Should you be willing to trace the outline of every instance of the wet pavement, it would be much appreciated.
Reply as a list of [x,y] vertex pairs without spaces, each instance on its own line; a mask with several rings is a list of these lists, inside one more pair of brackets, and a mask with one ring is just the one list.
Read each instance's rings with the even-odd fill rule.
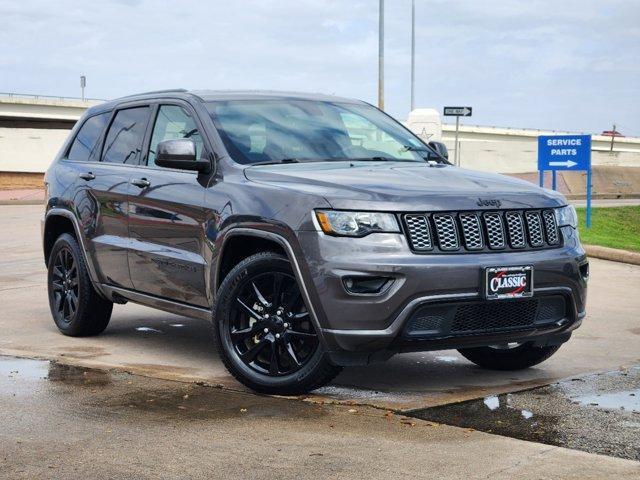
[[[388,411],[360,406],[315,404],[294,399],[268,397],[189,383],[161,380],[112,371],[84,368],[45,361],[0,357],[0,479],[131,479],[184,478],[267,479],[436,478],[440,480],[466,478],[513,479],[568,478],[593,479],[612,478],[632,479],[640,476],[640,463],[523,441],[406,417]],[[487,458],[486,451],[498,451],[502,454]]]
[[[73,338],[60,335],[52,321],[48,306],[39,225],[42,206],[0,206],[0,223],[8,227],[0,231],[0,243],[4,248],[0,265],[0,354],[51,359],[61,362],[91,367],[117,369],[151,377],[190,382],[200,381],[237,390],[244,390],[226,370],[212,347],[209,322],[173,315],[133,304],[115,305],[111,321],[105,332],[97,337]],[[640,266],[596,260],[592,260],[587,317],[568,343],[551,358],[539,366],[520,372],[496,372],[478,368],[454,351],[400,354],[386,362],[346,369],[327,387],[309,396],[309,400],[319,402],[364,403],[382,408],[411,410],[546,385],[568,377],[640,363],[640,329],[636,315],[640,307],[640,296],[630,296],[627,292],[640,289]],[[625,278],[625,289],[619,289],[619,278]]]
[[627,369],[579,377],[544,387],[508,394],[487,396],[480,399],[415,411],[407,414],[418,418],[510,437],[640,461],[640,366]]
[[[0,356],[0,478],[199,478],[223,471],[227,478],[414,478],[418,477],[459,478],[640,478],[640,462],[623,459],[635,457],[633,430],[638,425],[632,399],[623,412],[613,411],[622,399],[637,398],[638,380],[634,369],[628,385],[608,388],[605,383],[570,382],[570,406],[559,400],[548,405],[515,392],[595,372],[640,364],[640,328],[637,322],[640,297],[627,294],[640,286],[640,267],[592,260],[588,316],[568,344],[544,364],[522,372],[491,372],[474,366],[455,351],[402,354],[385,363],[345,369],[332,384],[304,398],[274,398],[250,394],[227,373],[210,344],[210,323],[160,312],[136,305],[116,305],[111,323],[102,335],[90,338],[70,338],[57,333],[48,308],[39,230],[40,206],[4,206],[0,208],[0,221],[9,227],[0,231],[0,243],[5,248],[0,264],[0,354],[45,359],[50,361],[23,360]],[[509,423],[523,422],[510,437],[497,430],[494,421],[484,432],[403,416],[401,412],[481,398],[481,408],[517,414]],[[579,422],[608,425],[602,450],[592,446],[597,435],[580,437]],[[541,421],[543,414],[549,418],[541,430],[555,432],[556,444],[544,438],[519,437],[516,433],[531,430],[529,420]],[[550,421],[553,416],[574,418],[574,427],[562,418]],[[628,289],[619,289],[618,279],[625,278]],[[576,407],[584,411],[582,416],[573,417]],[[487,456],[487,451],[499,451],[500,455]],[[518,437],[550,444],[527,442]],[[450,416],[440,421],[453,423]]]

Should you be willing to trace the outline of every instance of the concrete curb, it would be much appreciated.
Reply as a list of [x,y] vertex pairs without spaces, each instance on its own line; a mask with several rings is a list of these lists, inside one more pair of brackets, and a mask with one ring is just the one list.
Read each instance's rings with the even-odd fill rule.
[[584,249],[589,257],[597,258],[612,261],[636,265],[640,265],[640,253],[623,250],[591,245],[584,245]]

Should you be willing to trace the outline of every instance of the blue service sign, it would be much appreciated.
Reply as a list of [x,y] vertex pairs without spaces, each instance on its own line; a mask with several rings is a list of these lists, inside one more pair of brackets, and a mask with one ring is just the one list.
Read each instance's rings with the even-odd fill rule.
[[538,170],[589,170],[591,165],[591,135],[558,135],[554,136],[538,136]]

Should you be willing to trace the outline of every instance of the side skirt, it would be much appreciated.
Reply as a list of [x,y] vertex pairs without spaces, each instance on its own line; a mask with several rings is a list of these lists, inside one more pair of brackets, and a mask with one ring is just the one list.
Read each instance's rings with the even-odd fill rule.
[[109,298],[113,298],[114,293],[132,302],[161,310],[175,314],[203,320],[211,321],[213,312],[209,309],[182,303],[122,288],[101,284],[101,288]]

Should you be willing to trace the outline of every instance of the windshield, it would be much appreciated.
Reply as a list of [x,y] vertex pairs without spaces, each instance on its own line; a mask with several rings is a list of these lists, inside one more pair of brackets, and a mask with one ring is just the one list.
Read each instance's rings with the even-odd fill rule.
[[343,160],[386,160],[423,162],[428,150],[420,140],[382,112],[370,105],[306,100],[270,100],[235,100],[208,102],[207,107],[227,149],[234,160],[242,164]]

